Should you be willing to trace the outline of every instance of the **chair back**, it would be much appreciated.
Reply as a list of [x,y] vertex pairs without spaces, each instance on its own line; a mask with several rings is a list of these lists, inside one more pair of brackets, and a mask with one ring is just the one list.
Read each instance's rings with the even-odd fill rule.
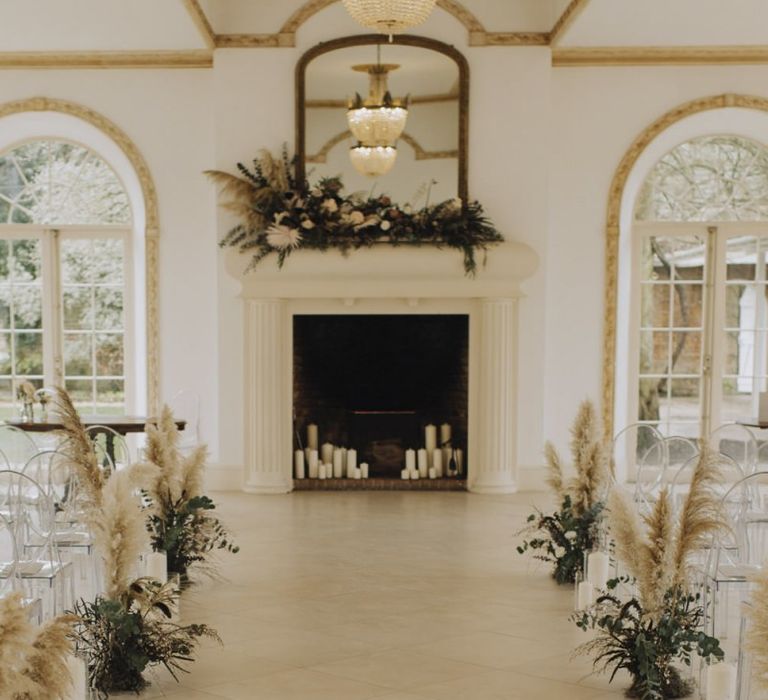
[[0,449],[3,453],[10,468],[15,469],[21,469],[32,456],[38,452],[38,447],[28,432],[14,426],[8,425],[0,425]]
[[639,465],[647,461],[650,463],[654,458],[663,459],[663,454],[657,451],[655,446],[662,441],[663,437],[656,428],[648,424],[637,423],[628,426],[617,433],[612,442],[611,457],[614,468],[614,473],[618,482],[626,480],[636,480]]
[[124,437],[112,428],[102,425],[93,425],[86,428],[86,432],[94,443],[94,448],[99,456],[102,466],[108,466],[103,464],[103,458],[111,453],[115,458],[110,457],[109,460],[116,469],[130,465],[132,461],[130,451]]
[[741,466],[746,476],[755,471],[758,460],[758,445],[754,433],[745,426],[737,424],[724,424],[710,433],[709,443],[714,450],[733,459]]

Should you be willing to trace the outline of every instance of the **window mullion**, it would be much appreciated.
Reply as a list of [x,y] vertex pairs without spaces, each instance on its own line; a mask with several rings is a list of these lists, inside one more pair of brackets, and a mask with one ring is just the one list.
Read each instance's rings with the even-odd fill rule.
[[47,323],[43,323],[47,329],[47,334],[45,370],[47,384],[57,386],[64,386],[64,380],[62,346],[62,300],[60,280],[60,249],[59,245],[60,233],[56,228],[45,231],[45,247],[46,253],[44,261],[45,269],[43,278],[44,282],[44,312],[47,316]]
[[[718,376],[713,372],[715,347],[716,323],[716,298],[720,289],[726,289],[724,284],[716,284],[718,272],[718,228],[714,226],[707,227],[703,311],[702,316],[704,352],[702,354],[701,420],[701,437],[707,437],[712,429],[713,400],[715,392],[713,388],[714,376]],[[721,299],[717,297],[717,303],[721,304]]]

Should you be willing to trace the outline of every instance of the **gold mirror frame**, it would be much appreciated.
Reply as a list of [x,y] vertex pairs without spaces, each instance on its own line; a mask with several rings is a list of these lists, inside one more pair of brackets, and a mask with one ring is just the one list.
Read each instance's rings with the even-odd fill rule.
[[623,156],[614,174],[609,191],[606,216],[604,260],[605,268],[602,382],[602,413],[605,436],[613,436],[614,430],[616,346],[617,338],[617,311],[621,206],[625,188],[631,172],[640,156],[656,137],[674,124],[694,114],[715,109],[740,108],[768,112],[768,98],[748,95],[727,93],[693,100],[682,104],[662,115],[640,133]]
[[[457,188],[458,197],[464,202],[468,202],[468,136],[469,114],[469,65],[464,55],[452,46],[436,40],[424,37],[411,35],[394,35],[392,44],[417,47],[439,52],[453,60],[458,67],[459,77],[458,183]],[[387,39],[377,33],[344,37],[319,44],[306,51],[298,61],[295,74],[296,146],[296,174],[298,182],[303,182],[306,177],[306,114],[305,110],[306,92],[306,69],[312,60],[326,53],[349,47],[386,43]]]

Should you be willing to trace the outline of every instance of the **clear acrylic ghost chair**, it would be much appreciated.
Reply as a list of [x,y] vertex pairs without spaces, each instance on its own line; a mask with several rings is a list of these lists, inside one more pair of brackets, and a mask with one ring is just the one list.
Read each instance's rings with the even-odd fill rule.
[[638,458],[634,491],[634,500],[641,512],[646,513],[650,511],[658,498],[667,466],[664,439],[656,442]]
[[184,430],[180,432],[180,436],[179,449],[184,452],[188,452],[198,446],[200,442],[199,433],[199,424],[200,402],[199,395],[190,390],[184,389],[177,392],[171,400],[169,405],[176,420],[184,420],[186,423]]
[[31,457],[39,451],[39,449],[29,433],[14,426],[6,425],[0,425],[0,449],[4,454],[7,460],[9,467],[13,469],[21,469]]
[[[127,442],[123,436],[110,427],[101,425],[94,425],[86,428],[86,432],[94,443],[94,448],[101,458],[105,454],[109,457],[115,469],[120,469],[130,465],[132,463],[130,451],[128,447]],[[102,466],[106,466],[104,464],[102,458]]]
[[636,480],[638,467],[646,459],[650,460],[654,454],[661,455],[656,450],[656,445],[662,441],[663,436],[656,428],[648,424],[636,423],[628,426],[617,433],[613,439],[611,447],[611,457],[614,475],[624,475],[629,481]]
[[[46,617],[55,616],[71,605],[74,600],[74,582],[72,565],[61,560],[53,538],[54,526],[54,510],[52,502],[45,492],[44,487],[25,474],[11,470],[0,470],[0,490],[8,494],[12,514],[11,523],[19,555],[17,573],[31,597],[38,595],[43,599],[43,606]],[[38,492],[34,502],[30,502],[25,495],[34,490]]]
[[745,476],[755,471],[758,460],[758,445],[754,433],[745,426],[737,424],[724,424],[710,433],[709,442],[711,448],[733,459],[742,466]]

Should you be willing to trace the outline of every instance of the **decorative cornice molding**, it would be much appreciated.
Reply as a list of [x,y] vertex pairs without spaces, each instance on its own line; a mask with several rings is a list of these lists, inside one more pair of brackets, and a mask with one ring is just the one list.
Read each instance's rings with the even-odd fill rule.
[[642,153],[657,136],[677,122],[691,115],[709,110],[733,107],[758,110],[768,112],[768,98],[756,96],[727,93],[689,101],[670,110],[654,121],[637,136],[623,156],[615,172],[609,189],[605,228],[605,268],[603,344],[604,350],[602,372],[602,412],[606,435],[612,435],[615,397],[615,361],[617,328],[618,256],[619,247],[621,203],[628,178],[635,164]]
[[768,63],[768,46],[639,46],[635,47],[584,47],[552,48],[552,65],[556,67],[611,66],[703,65],[714,64],[722,64],[739,65]]
[[289,47],[294,45],[294,35],[270,34],[218,34],[216,37],[216,47],[220,49],[233,48],[275,48],[283,46]]
[[0,52],[0,69],[136,69],[155,68],[190,69],[211,68],[213,64],[213,52],[208,50],[191,50],[187,51],[104,51],[80,52]]
[[216,45],[216,36],[206,15],[199,4],[198,0],[182,0],[185,8],[196,27],[208,49],[213,49]]
[[470,34],[469,46],[545,46],[549,45],[550,39],[549,33],[545,32],[483,32],[481,37],[477,37],[473,34]]
[[108,118],[89,108],[73,102],[45,97],[34,97],[0,104],[0,118],[26,112],[52,111],[74,116],[92,125],[104,133],[118,145],[128,159],[137,175],[142,191],[146,215],[145,230],[146,319],[147,353],[147,375],[148,407],[151,414],[159,410],[159,374],[160,340],[158,292],[159,284],[159,223],[157,195],[153,179],[146,161],[136,145],[124,131]]
[[572,0],[554,24],[549,34],[549,43],[554,46],[564,35],[579,15],[586,7],[590,0]]
[[[407,133],[402,133],[400,139],[406,143],[413,149],[415,156],[415,160],[422,160],[441,159],[458,158],[458,150],[428,151],[421,146],[416,139]],[[337,134],[327,141],[316,154],[309,155],[304,159],[308,163],[323,163],[327,162],[328,153],[336,146],[352,136],[348,129]]]

